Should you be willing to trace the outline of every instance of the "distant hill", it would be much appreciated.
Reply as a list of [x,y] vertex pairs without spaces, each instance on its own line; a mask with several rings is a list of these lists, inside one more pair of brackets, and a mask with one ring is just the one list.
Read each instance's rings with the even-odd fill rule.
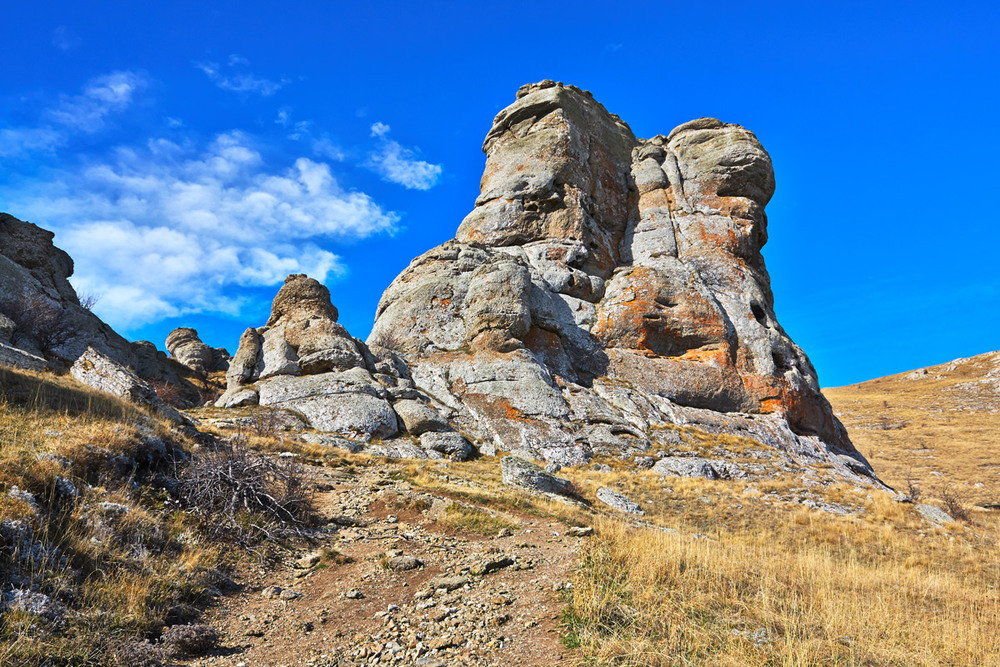
[[936,495],[948,486],[968,502],[978,504],[1000,504],[1000,376],[1000,351],[976,356],[843,387],[825,389],[824,393],[832,404],[836,414],[848,429],[853,441],[885,482],[905,492],[910,481],[929,495]]

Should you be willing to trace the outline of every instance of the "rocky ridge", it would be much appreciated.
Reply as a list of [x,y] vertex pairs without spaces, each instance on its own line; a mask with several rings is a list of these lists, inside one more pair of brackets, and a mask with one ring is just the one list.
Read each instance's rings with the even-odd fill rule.
[[[85,306],[68,280],[73,273],[73,261],[67,253],[53,245],[54,233],[0,212],[0,364],[31,370],[70,368],[86,354],[103,357],[102,368],[115,367],[115,375],[124,370],[134,374],[141,383],[162,382],[177,387],[183,400],[190,405],[198,404],[199,392],[189,381],[191,373],[185,366],[169,358],[148,341],[129,342],[118,334]],[[147,385],[142,392],[152,391]]]

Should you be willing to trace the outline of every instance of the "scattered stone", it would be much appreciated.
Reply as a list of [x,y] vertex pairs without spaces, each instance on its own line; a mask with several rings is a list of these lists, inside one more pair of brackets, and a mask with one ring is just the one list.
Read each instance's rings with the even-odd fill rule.
[[363,599],[365,598],[364,594],[360,590],[356,589],[352,589],[343,595],[345,598],[354,600]]
[[602,488],[597,491],[596,496],[599,501],[616,510],[626,513],[638,515],[644,515],[645,513],[638,504],[619,493],[609,488]]
[[266,599],[273,599],[279,597],[284,590],[277,586],[269,586],[262,589],[261,596]]
[[314,567],[320,563],[322,559],[322,554],[317,552],[313,552],[302,557],[297,560],[294,565],[296,568],[303,569],[309,569]]
[[954,518],[939,508],[935,506],[927,504],[917,504],[915,508],[924,518],[936,524],[946,524],[954,522]]
[[647,470],[653,467],[657,460],[653,457],[647,456],[640,456],[633,459],[633,460],[637,468],[644,470]]
[[468,568],[471,575],[478,576],[482,576],[511,566],[516,563],[513,559],[506,557],[500,557],[498,558],[487,558],[476,562]]
[[572,495],[572,485],[570,481],[547,473],[538,465],[518,457],[512,456],[505,456],[501,461],[502,480],[506,484],[531,491],[565,495]]
[[397,572],[414,570],[421,567],[425,564],[417,558],[410,556],[396,556],[388,559],[388,567],[389,569]]

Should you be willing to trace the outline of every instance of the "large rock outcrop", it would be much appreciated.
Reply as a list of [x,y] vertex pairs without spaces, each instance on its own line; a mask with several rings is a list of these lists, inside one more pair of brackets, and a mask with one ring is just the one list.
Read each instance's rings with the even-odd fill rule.
[[53,245],[53,233],[5,213],[0,213],[0,364],[36,370],[48,367],[70,369],[89,349],[128,369],[145,381],[171,383],[178,388],[182,399],[192,405],[198,402],[200,393],[190,381],[191,370],[169,359],[151,343],[144,341],[130,343],[83,305],[68,279],[73,273],[73,262],[69,255]]
[[[218,408],[257,405],[294,411],[304,418],[312,429],[368,442],[400,437],[400,442],[374,445],[376,452],[430,458],[467,458],[472,452],[471,446],[432,405],[431,398],[416,389],[403,361],[389,349],[353,338],[337,320],[338,315],[327,288],[312,278],[298,274],[289,276],[273,301],[271,315],[265,327],[247,329],[241,338],[239,347],[229,364],[226,393],[217,401]],[[419,446],[405,436],[419,437]]]
[[636,138],[624,122],[576,87],[546,81],[520,88],[515,103],[498,114],[483,146],[487,161],[475,207],[458,228],[456,238],[421,255],[387,288],[379,304],[370,341],[390,340],[419,388],[451,407],[461,429],[485,441],[485,450],[515,451],[560,463],[583,463],[599,452],[626,455],[648,449],[657,442],[658,425],[687,424],[712,432],[745,435],[806,459],[821,459],[847,474],[871,472],[821,394],[812,364],[778,324],[761,249],[767,238],[765,206],[776,188],[770,158],[755,136],[743,127],[704,117],[647,140]]

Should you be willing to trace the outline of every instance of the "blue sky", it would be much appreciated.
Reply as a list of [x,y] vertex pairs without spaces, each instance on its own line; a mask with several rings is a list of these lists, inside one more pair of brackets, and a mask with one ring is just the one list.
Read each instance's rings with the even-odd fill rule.
[[126,336],[159,344],[178,325],[196,326],[206,342],[233,350],[244,327],[264,324],[271,298],[286,273],[303,271],[324,279],[349,331],[366,338],[380,293],[413,257],[450,238],[473,204],[485,159],[479,148],[494,114],[512,101],[518,85],[547,78],[580,85],[645,138],[702,115],[742,124],[756,133],[774,161],[778,189],[768,209],[770,239],[764,250],[780,322],[812,358],[824,387],[843,384],[1000,348],[999,202],[1000,162],[1000,11],[991,3],[731,3],[671,2],[610,4],[377,2],[0,2],[4,42],[0,57],[0,209],[48,228],[77,262],[77,290],[100,297],[95,310]]

